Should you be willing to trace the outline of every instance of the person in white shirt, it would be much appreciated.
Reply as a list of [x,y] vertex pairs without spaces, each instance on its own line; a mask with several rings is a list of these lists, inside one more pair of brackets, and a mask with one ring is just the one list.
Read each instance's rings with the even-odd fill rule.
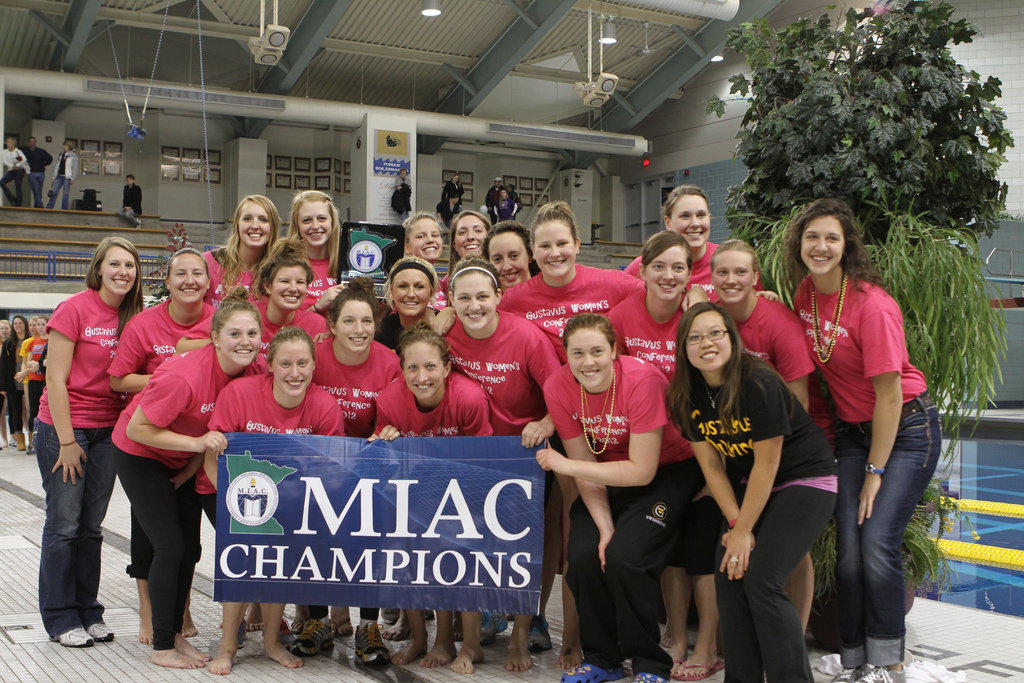
[[[2,152],[2,159],[4,174],[0,184],[7,199],[13,206],[22,206],[23,197],[22,184],[29,167],[26,157],[17,146],[13,137],[7,137],[6,142],[6,147]],[[8,183],[13,181],[16,191],[13,196],[8,188]]]

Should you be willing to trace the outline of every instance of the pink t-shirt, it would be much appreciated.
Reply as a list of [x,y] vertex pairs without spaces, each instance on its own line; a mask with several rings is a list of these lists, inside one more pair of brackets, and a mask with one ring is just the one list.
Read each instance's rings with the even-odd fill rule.
[[816,424],[824,430],[830,441],[834,442],[834,419],[814,373],[814,365],[804,340],[803,326],[795,313],[783,304],[758,297],[752,314],[748,319],[737,324],[746,352],[763,360],[775,368],[787,383],[809,375],[808,384],[809,414]]
[[497,330],[491,337],[481,340],[475,339],[466,334],[461,322],[456,320],[447,337],[451,350],[453,367],[479,383],[488,395],[490,403],[490,423],[496,436],[520,436],[528,423],[542,419],[547,414],[542,388],[547,379],[559,368],[560,364],[544,334],[528,321],[509,313],[500,313]]
[[[711,277],[711,257],[717,249],[718,245],[709,241],[706,245],[705,254],[700,258],[694,260],[691,267],[690,286],[699,285],[707,292],[710,301],[714,302],[718,300],[717,294],[714,290]],[[623,272],[639,279],[641,268],[641,258],[637,257]],[[757,289],[761,289],[760,282]]]
[[223,432],[242,432],[284,434],[308,434],[334,436],[344,436],[344,421],[335,399],[316,384],[311,384],[307,389],[303,402],[293,409],[282,408],[273,397],[273,378],[271,374],[243,378],[229,385],[220,395],[210,421],[210,428]]
[[313,382],[321,387],[334,397],[343,414],[345,434],[349,436],[367,438],[373,433],[377,410],[377,397],[390,383],[402,374],[400,360],[394,352],[378,342],[372,342],[367,360],[360,365],[345,365],[338,361],[333,350],[333,338],[327,338],[317,346]]
[[456,372],[451,372],[446,380],[444,397],[439,405],[429,412],[420,411],[412,394],[409,390],[404,379],[400,378],[385,388],[378,397],[376,434],[385,426],[394,426],[403,436],[414,437],[439,436],[491,436],[493,431],[489,421],[489,407],[487,395],[476,382]]
[[515,314],[525,318],[543,331],[552,345],[560,362],[566,363],[566,355],[562,342],[562,336],[565,325],[570,318],[579,313],[593,313],[606,314],[616,305],[637,291],[644,292],[644,283],[619,271],[576,265],[576,275],[570,283],[560,287],[553,287],[546,284],[539,274],[505,292],[499,304],[499,310]]
[[[628,460],[630,435],[649,432],[659,427],[664,427],[658,467],[692,457],[692,453],[676,429],[671,428],[666,406],[666,392],[668,381],[663,373],[652,365],[638,359],[621,355],[613,362],[616,375],[614,413],[602,415],[607,392],[593,395],[584,392],[589,435],[592,428],[596,430],[599,443],[597,450],[610,438],[607,448],[597,459],[602,462]],[[584,434],[580,413],[581,406],[580,387],[568,366],[563,366],[544,385],[544,396],[558,434],[564,441]]]
[[[214,259],[215,250],[204,252],[203,256],[209,267],[210,283],[204,301],[215,308],[219,306],[221,302],[231,291],[225,291],[223,279],[224,275],[224,267]],[[248,290],[252,282],[253,276],[251,271],[245,270],[240,273],[238,280],[232,287],[243,286]]]
[[[122,395],[112,391],[107,371],[118,342],[119,309],[105,304],[97,290],[88,289],[70,297],[58,305],[47,325],[47,332],[58,331],[74,342],[74,351],[66,384],[69,398],[71,422],[75,428],[101,428],[114,426],[122,409]],[[48,390],[44,389],[37,417],[47,424],[54,424],[49,409]]]
[[[150,375],[165,361],[174,355],[177,342],[194,326],[175,323],[169,312],[170,299],[139,313],[127,323],[122,334],[108,372],[112,377],[122,377],[134,373]],[[204,302],[200,322],[205,321],[213,315],[215,308]]]
[[644,360],[658,368],[670,379],[674,375],[676,335],[678,324],[682,316],[682,309],[678,310],[672,318],[664,323],[657,323],[647,311],[645,302],[646,292],[640,292],[627,299],[612,309],[608,316],[614,328],[619,345],[619,352]]
[[[253,302],[261,315],[261,349],[259,357],[266,361],[270,342],[278,331],[284,327],[291,326],[296,326],[305,330],[314,338],[319,334],[327,331],[327,325],[324,317],[310,311],[297,310],[291,323],[280,325],[270,322],[267,317],[267,302],[264,298]],[[212,316],[188,330],[183,336],[189,339],[210,339],[212,327]]]
[[821,336],[819,342],[824,348],[835,333],[838,337],[829,363],[821,363],[813,349],[812,303],[810,297],[810,275],[799,284],[794,299],[794,307],[803,324],[806,345],[813,361],[821,369],[834,400],[838,417],[848,423],[868,422],[872,419],[876,399],[871,378],[889,372],[900,372],[904,404],[928,389],[923,374],[910,363],[906,347],[902,313],[896,301],[882,289],[869,283],[849,283],[840,319],[834,330],[833,323],[839,292],[830,295],[816,294]]
[[[157,369],[146,388],[135,396],[119,418],[113,434],[114,444],[124,452],[160,461],[171,469],[182,468],[195,453],[150,447],[131,440],[126,433],[127,426],[136,409],[140,408],[147,419],[155,425],[179,434],[195,437],[201,436],[210,430],[208,424],[219,394],[233,379],[224,372],[216,356],[216,350],[212,344],[169,359]],[[245,369],[243,375],[258,373],[262,369],[252,364]]]
[[[303,310],[310,310],[323,294],[331,287],[337,284],[337,272],[331,272],[329,259],[310,259],[310,264],[314,273],[314,277],[312,281],[308,283],[306,297],[303,306]],[[326,314],[326,307],[320,314]]]

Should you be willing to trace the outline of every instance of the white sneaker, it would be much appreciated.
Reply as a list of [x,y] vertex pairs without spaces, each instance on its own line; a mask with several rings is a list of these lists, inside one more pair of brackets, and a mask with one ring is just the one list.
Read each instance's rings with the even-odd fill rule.
[[862,665],[855,668],[845,668],[831,680],[831,683],[854,683],[860,680],[868,666]]
[[906,674],[904,670],[897,671],[884,667],[870,667],[860,679],[856,683],[906,683]]
[[61,634],[57,639],[60,645],[66,647],[77,648],[92,647],[94,643],[93,639],[82,627],[75,627]]
[[107,626],[104,622],[96,622],[88,627],[86,630],[87,634],[96,642],[109,642],[114,640],[114,634]]

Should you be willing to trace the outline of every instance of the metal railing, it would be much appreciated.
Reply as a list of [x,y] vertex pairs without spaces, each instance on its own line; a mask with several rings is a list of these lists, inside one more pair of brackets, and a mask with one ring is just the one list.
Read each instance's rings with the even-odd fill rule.
[[[90,252],[67,252],[16,250],[0,249],[0,278],[7,279],[33,281],[43,281],[52,283],[69,282],[84,282],[89,263],[94,255]],[[141,255],[142,277],[145,284],[155,284],[160,278],[154,275],[163,263],[165,257],[161,256]]]
[[1015,283],[1024,281],[1024,273],[1014,271],[1015,256],[1019,263],[1024,254],[1021,250],[1002,248],[993,248],[985,259],[986,267],[989,273],[989,280]]

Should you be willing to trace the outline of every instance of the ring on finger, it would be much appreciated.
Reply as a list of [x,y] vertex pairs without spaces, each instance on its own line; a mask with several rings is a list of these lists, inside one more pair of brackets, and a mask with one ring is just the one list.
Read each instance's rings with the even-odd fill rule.
[[731,556],[729,560],[729,563],[735,563],[739,562],[739,558],[735,556]]

